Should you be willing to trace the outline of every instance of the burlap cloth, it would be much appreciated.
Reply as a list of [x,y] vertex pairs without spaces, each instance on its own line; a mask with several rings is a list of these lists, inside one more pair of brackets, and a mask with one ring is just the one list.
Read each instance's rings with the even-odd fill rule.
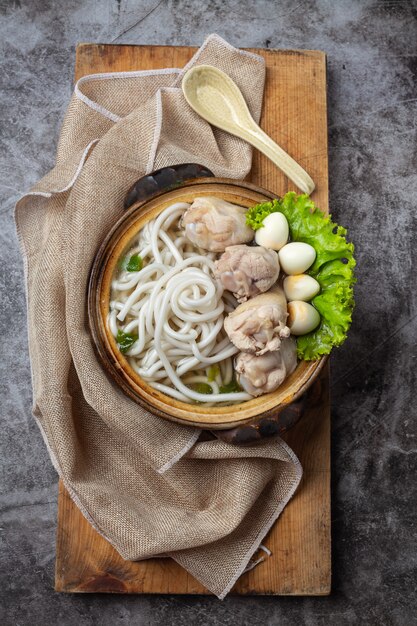
[[[84,515],[124,558],[133,561],[167,553],[221,599],[225,596],[247,565],[261,541],[294,492],[301,478],[301,466],[293,453],[281,440],[243,449],[216,440],[197,443],[199,430],[172,424],[145,411],[113,385],[96,360],[86,321],[86,286],[93,257],[101,241],[122,212],[123,200],[130,185],[143,174],[174,163],[201,162],[219,176],[241,179],[250,171],[251,150],[244,142],[212,127],[196,115],[184,100],[180,87],[184,68],[87,76],[78,81],[65,118],[58,146],[56,166],[16,206],[16,223],[24,257],[28,305],[29,346],[33,378],[34,412],[59,475]],[[265,71],[263,58],[235,49],[215,35],[209,37],[188,65],[207,63],[221,68],[238,83],[256,120],[260,117]]]

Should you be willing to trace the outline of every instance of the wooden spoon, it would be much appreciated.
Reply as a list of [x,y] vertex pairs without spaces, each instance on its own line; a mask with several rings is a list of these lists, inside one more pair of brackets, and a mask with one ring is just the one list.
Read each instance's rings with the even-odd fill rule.
[[304,169],[264,132],[253,119],[241,92],[233,80],[226,74],[220,70],[210,65],[201,65],[192,68],[186,72],[182,81],[182,90],[189,105],[203,118],[211,124],[245,140],[263,153],[283,171],[285,175],[293,181],[304,193],[311,194],[315,187],[314,182]]

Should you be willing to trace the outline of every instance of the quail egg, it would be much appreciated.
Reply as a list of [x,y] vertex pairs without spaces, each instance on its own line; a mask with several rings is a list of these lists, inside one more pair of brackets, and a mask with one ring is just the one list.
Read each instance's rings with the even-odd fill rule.
[[291,334],[297,336],[303,335],[308,333],[315,329],[320,324],[320,316],[317,310],[311,305],[304,301],[296,300],[288,303],[288,314],[287,324],[290,329]]
[[267,216],[263,221],[263,226],[256,231],[255,240],[258,245],[278,251],[287,243],[289,235],[289,226],[286,218],[281,212],[275,212]]
[[282,247],[279,252],[279,259],[281,267],[286,274],[289,275],[301,274],[307,270],[314,262],[316,255],[315,249],[310,245],[303,242],[291,242]]
[[296,300],[309,301],[320,292],[320,285],[313,277],[306,274],[297,274],[288,276],[284,279],[283,284],[285,295],[288,301]]

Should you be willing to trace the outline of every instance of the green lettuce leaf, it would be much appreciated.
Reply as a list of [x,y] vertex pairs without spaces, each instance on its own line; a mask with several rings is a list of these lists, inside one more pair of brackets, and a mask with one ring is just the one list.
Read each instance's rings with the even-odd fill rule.
[[356,281],[354,274],[355,260],[353,256],[354,244],[346,241],[347,230],[333,222],[331,217],[322,212],[307,195],[298,195],[290,191],[283,198],[260,204],[247,211],[247,224],[256,230],[261,227],[266,216],[274,212],[282,212],[288,220],[291,240],[304,242],[314,246],[316,253],[315,262],[307,272],[319,282],[321,289],[320,293],[312,299],[311,303],[320,313],[321,323],[315,331],[297,338],[297,350],[299,358],[306,360],[313,360],[331,352],[332,347],[341,345],[346,338],[351,322],[354,305],[353,286]]
[[246,223],[255,231],[262,227],[263,227],[263,221],[269,214],[280,211],[280,205],[278,200],[273,200],[275,201],[259,204],[247,210],[246,215]]

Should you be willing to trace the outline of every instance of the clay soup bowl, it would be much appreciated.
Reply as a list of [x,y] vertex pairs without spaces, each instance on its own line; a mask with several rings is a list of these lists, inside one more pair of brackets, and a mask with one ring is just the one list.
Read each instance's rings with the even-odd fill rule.
[[[325,358],[315,361],[300,361],[296,369],[276,391],[236,405],[216,407],[185,403],[170,397],[151,387],[130,366],[127,359],[120,351],[106,321],[109,309],[111,283],[119,260],[129,248],[131,241],[149,220],[156,218],[164,209],[175,202],[192,202],[196,196],[214,196],[248,208],[257,203],[273,199],[275,195],[247,182],[210,177],[190,180],[174,188],[143,193],[143,184],[137,188],[133,187],[128,194],[128,202],[135,202],[115,225],[99,249],[94,260],[90,277],[88,299],[88,314],[91,333],[99,359],[110,377],[127,395],[150,412],[163,418],[186,425],[213,430],[232,429],[245,425],[255,425],[264,420],[276,419],[285,408],[303,395],[317,377],[325,362]],[[146,185],[152,184],[162,170],[146,178]],[[153,192],[153,197],[143,198]],[[286,430],[292,424],[278,430]],[[203,176],[208,171],[202,169]],[[143,199],[134,201],[138,197]]]

